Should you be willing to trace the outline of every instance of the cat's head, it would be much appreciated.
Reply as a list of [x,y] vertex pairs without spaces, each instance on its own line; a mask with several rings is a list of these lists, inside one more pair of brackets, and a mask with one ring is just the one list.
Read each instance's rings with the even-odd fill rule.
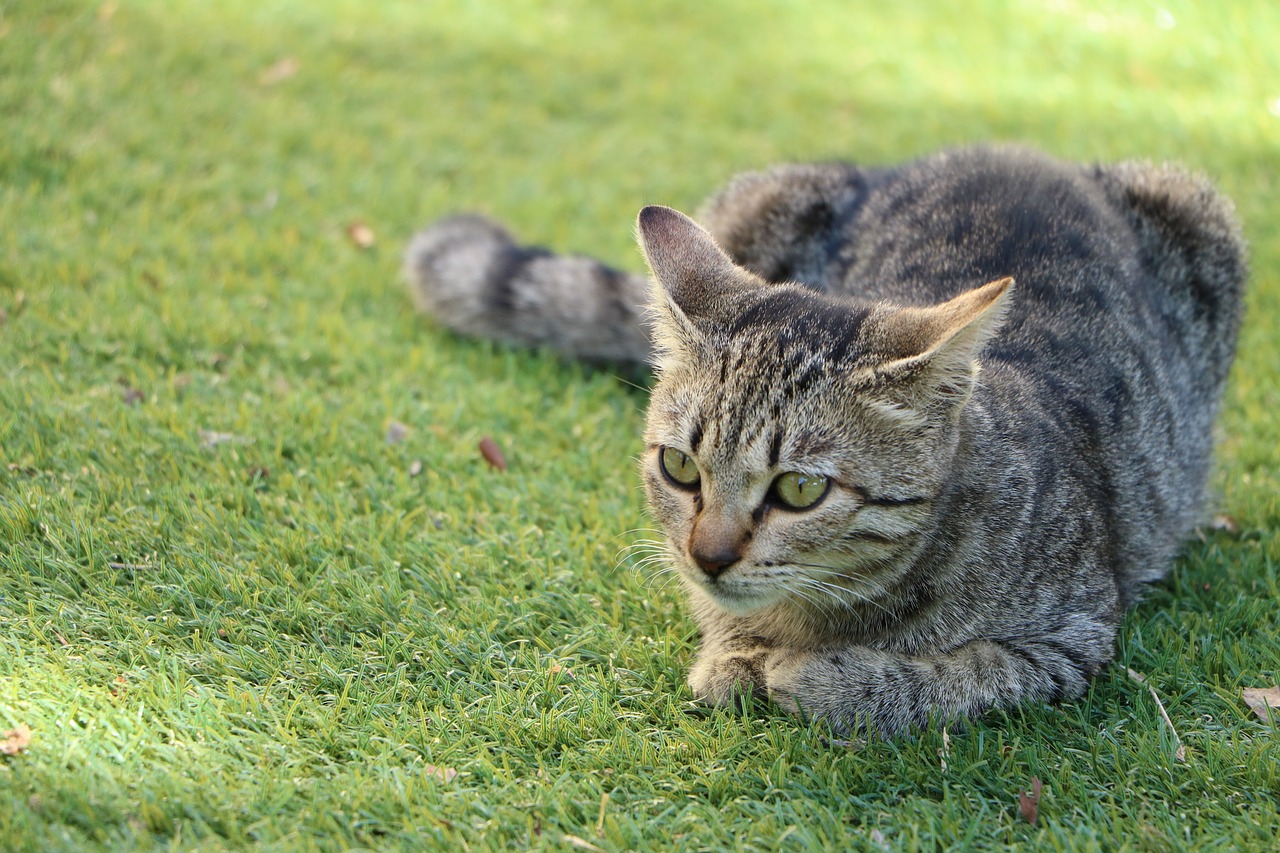
[[1011,278],[979,287],[938,306],[905,308],[827,296],[794,284],[770,284],[734,264],[709,234],[686,216],[668,208],[648,207],[639,213],[639,237],[653,274],[651,307],[658,376],[649,406],[641,468],[650,511],[665,530],[668,556],[692,587],[726,610],[742,613],[786,600],[819,609],[836,608],[876,594],[892,581],[894,563],[921,545],[956,450],[958,416],[976,383],[978,353],[998,327],[1006,309]]

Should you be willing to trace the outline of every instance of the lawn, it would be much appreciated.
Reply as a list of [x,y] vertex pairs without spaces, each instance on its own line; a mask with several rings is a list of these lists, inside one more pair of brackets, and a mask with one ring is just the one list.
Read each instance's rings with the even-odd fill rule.
[[[30,745],[0,760],[0,849],[778,849],[1271,850],[1280,831],[1280,751],[1276,728],[1251,713],[1240,692],[1280,680],[1280,71],[1280,4],[1069,0],[855,3],[768,0],[360,3],[355,0],[0,0],[0,731],[29,726]],[[887,164],[952,143],[1018,139],[1077,160],[1175,159],[1211,175],[1236,202],[1253,250],[1249,313],[1223,414],[1213,505],[1233,530],[1206,529],[1123,627],[1118,659],[1080,702],[991,716],[965,732],[930,730],[892,743],[844,744],[775,710],[708,711],[694,704],[683,680],[696,640],[676,586],[632,564],[625,546],[649,535],[635,471],[647,379],[454,336],[413,314],[399,274],[399,251],[416,228],[447,212],[474,208],[504,220],[525,239],[641,270],[631,223],[645,202],[688,208],[734,172],[783,160],[844,158]],[[1044,783],[1034,824],[1018,807],[1033,778]],[[506,454],[505,472],[488,465],[477,447],[489,435]]]

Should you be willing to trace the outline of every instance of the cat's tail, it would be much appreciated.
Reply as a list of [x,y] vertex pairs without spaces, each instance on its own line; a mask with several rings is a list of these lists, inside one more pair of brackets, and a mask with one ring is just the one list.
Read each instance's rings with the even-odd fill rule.
[[1202,339],[1196,342],[1205,357],[1205,370],[1215,392],[1220,392],[1233,356],[1242,319],[1244,290],[1248,272],[1245,242],[1232,203],[1216,191],[1208,179],[1172,165],[1154,165],[1142,162],[1126,162],[1101,169],[1102,184],[1125,212],[1141,245],[1143,261],[1156,280],[1178,293],[1177,303],[1191,306],[1193,317],[1192,328],[1198,329]]
[[544,249],[519,245],[504,228],[480,216],[462,215],[441,219],[416,235],[405,252],[404,269],[416,306],[446,326],[462,333],[527,346],[545,346],[584,359],[648,363],[652,349],[644,319],[649,285],[645,276],[616,270],[590,258],[556,255]]

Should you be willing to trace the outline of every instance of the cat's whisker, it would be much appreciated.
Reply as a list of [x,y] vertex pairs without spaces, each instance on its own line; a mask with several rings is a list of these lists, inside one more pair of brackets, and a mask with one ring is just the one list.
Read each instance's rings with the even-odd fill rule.
[[665,591],[673,581],[677,581],[679,576],[676,568],[673,566],[651,573],[643,578],[641,582],[646,590],[652,591],[655,583],[660,580],[661,582],[657,589],[659,591]]
[[[672,564],[666,555],[655,555],[648,556],[628,565],[630,569],[637,572],[642,572],[646,571],[653,566],[659,566],[665,564]],[[618,568],[623,566],[623,562],[620,561],[616,564]]]
[[632,543],[619,549],[615,554],[615,561],[619,561],[635,554],[654,553],[665,552],[666,543],[650,540]]
[[[802,577],[791,579],[800,581],[799,585],[789,586],[789,590],[796,596],[820,609],[826,616],[834,615],[834,609],[828,600],[829,596],[826,591],[814,585]],[[821,598],[816,594],[822,593]]]
[[860,572],[855,569],[844,567],[839,568],[820,564],[800,563],[791,563],[793,565],[806,570],[806,574],[846,578],[864,583],[870,579],[867,573]]
[[639,546],[665,546],[667,541],[660,539],[638,539],[625,545],[621,546],[620,550],[623,550]]
[[[648,528],[634,528],[610,537],[611,541],[618,542],[633,536],[644,534],[648,534],[658,537],[663,537],[663,532],[659,530]],[[626,548],[637,542],[645,542],[666,541],[661,539],[646,538],[642,538],[624,544],[620,547]]]
[[890,617],[894,616],[893,612],[883,605],[872,598],[855,590],[828,584],[824,584],[824,587],[828,589],[833,596],[839,597],[843,600],[848,599],[852,599],[854,603],[870,605]]
[[[893,615],[890,610],[869,596],[854,589],[824,581],[806,574],[802,574],[798,576],[810,584],[822,588],[825,592],[848,606],[850,598],[855,602],[872,606],[891,616]],[[845,573],[830,570],[826,573],[834,575]],[[828,568],[826,567],[813,567],[817,568]],[[806,564],[795,564],[802,566]]]
[[801,583],[792,590],[802,599],[813,604],[826,619],[838,619],[857,618],[856,613],[851,612],[847,602],[821,585],[815,585],[812,579],[801,576],[795,579]]
[[850,577],[861,579],[866,576],[858,573],[854,570],[846,567],[839,567],[822,564],[810,563],[792,562],[787,565],[808,569],[815,569],[822,574]]
[[624,550],[640,546],[664,546],[667,544],[665,539],[642,538],[638,538],[629,543],[621,546],[619,550]]
[[[842,622],[854,620],[861,626],[862,620],[855,608],[851,607],[850,603],[828,589],[820,587],[813,587],[813,593],[821,596],[821,603],[818,607],[825,618]],[[812,595],[803,596],[807,600],[813,601]]]
[[632,565],[633,570],[644,572],[653,566],[670,565],[670,561],[663,555],[653,555]]
[[660,536],[664,533],[662,530],[654,528],[642,527],[637,527],[623,531],[610,538],[618,539],[630,535],[640,533],[648,533]]

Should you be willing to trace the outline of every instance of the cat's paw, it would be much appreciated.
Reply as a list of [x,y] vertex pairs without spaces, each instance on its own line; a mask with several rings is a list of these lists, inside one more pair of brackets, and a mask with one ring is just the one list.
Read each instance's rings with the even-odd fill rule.
[[801,714],[808,703],[801,682],[801,676],[813,656],[812,652],[789,649],[775,649],[770,652],[765,661],[764,674],[764,682],[771,700],[792,714]]
[[708,704],[740,708],[748,707],[756,697],[763,698],[766,694],[765,667],[770,653],[768,649],[761,648],[756,650],[724,652],[716,655],[701,655],[690,670],[688,682],[696,698]]

